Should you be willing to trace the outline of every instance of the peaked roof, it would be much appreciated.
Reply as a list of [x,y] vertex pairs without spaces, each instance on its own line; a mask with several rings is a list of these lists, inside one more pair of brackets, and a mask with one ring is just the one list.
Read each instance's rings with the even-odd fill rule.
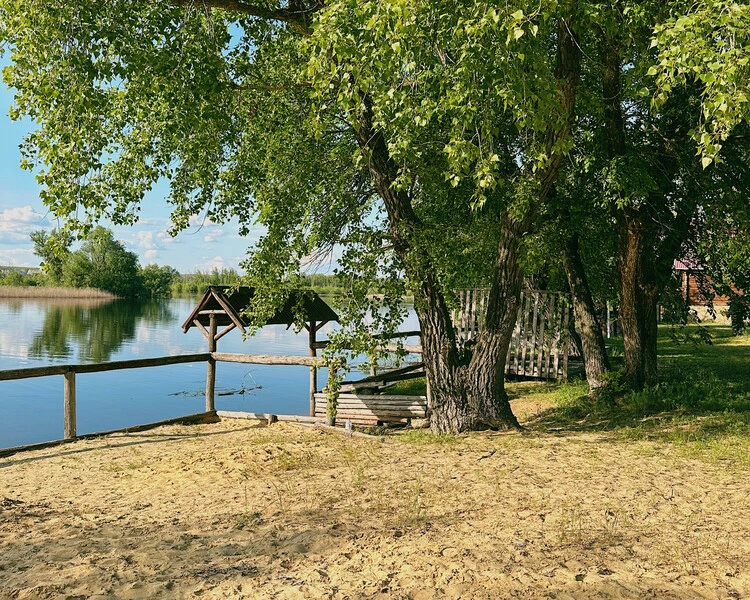
[[[254,295],[254,288],[246,286],[210,286],[182,326],[184,332],[195,326],[196,319],[202,326],[208,326],[210,322],[210,314],[214,314],[217,327],[235,324],[243,333],[248,322],[241,314],[249,305]],[[291,293],[286,302],[264,325],[279,324],[291,325],[294,321],[295,308],[301,304],[306,322],[338,321],[338,316],[332,308],[319,297],[317,293],[310,290],[301,291]]]

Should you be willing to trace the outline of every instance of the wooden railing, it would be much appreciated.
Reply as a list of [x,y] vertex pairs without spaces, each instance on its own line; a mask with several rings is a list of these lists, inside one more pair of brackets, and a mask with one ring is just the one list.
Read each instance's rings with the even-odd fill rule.
[[[90,373],[200,362],[214,363],[219,362],[228,362],[248,364],[281,365],[295,365],[311,367],[322,367],[321,359],[305,356],[256,355],[210,352],[206,353],[84,364],[55,365],[5,370],[0,371],[0,381],[15,380],[60,375],[64,376],[64,387],[63,400],[64,404],[63,429],[64,440],[71,440],[77,438],[76,415],[76,375]],[[206,413],[215,413],[214,394],[215,378],[207,377]]]

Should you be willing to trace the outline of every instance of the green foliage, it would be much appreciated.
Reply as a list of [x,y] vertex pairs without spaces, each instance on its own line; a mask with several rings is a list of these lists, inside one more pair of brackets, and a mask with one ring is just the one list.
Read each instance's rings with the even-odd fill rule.
[[60,284],[62,280],[63,265],[70,253],[70,247],[73,240],[71,235],[67,231],[54,230],[50,235],[44,230],[38,230],[30,233],[30,238],[34,245],[34,253],[42,259],[41,267],[52,285]]
[[747,327],[750,320],[750,300],[744,296],[733,294],[728,305],[728,310],[731,322],[731,326],[733,335],[742,335]]
[[131,298],[140,296],[143,292],[143,283],[137,257],[134,253],[126,250],[121,242],[115,240],[112,232],[100,226],[91,231],[80,249],[70,254],[63,265],[62,278],[64,284],[71,287],[90,287],[108,291],[120,297]]
[[174,278],[171,285],[171,290],[174,295],[181,295],[202,294],[209,286],[230,285],[237,285],[241,282],[241,277],[237,271],[233,269],[218,269],[214,268],[211,272],[203,272],[199,271],[193,274],[185,274]]
[[17,271],[12,270],[6,274],[0,276],[0,285],[14,287],[35,285],[34,281],[32,278],[23,275]]
[[168,266],[159,267],[158,265],[152,264],[140,269],[140,277],[142,281],[143,291],[143,295],[152,298],[170,298],[172,294],[172,286],[174,282],[179,276],[178,271]]
[[750,5],[730,0],[701,0],[690,5],[688,10],[679,12],[664,22],[656,25],[652,45],[659,49],[658,61],[649,69],[648,74],[656,77],[658,89],[653,101],[657,107],[662,106],[675,89],[693,83],[700,84],[702,118],[691,132],[698,144],[704,168],[720,158],[720,152],[724,143],[738,124],[747,120],[750,109]]

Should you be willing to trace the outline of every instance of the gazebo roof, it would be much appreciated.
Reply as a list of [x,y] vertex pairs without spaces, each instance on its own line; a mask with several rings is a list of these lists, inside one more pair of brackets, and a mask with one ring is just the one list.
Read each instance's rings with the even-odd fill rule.
[[[210,318],[213,313],[217,327],[234,325],[244,333],[248,323],[241,313],[249,306],[254,294],[254,288],[246,286],[210,286],[182,326],[184,332],[199,324],[204,327],[210,325]],[[295,308],[300,306],[306,322],[313,322],[338,321],[338,316],[335,311],[314,292],[308,290],[291,293],[285,304],[263,325],[280,324],[291,325],[295,319]]]

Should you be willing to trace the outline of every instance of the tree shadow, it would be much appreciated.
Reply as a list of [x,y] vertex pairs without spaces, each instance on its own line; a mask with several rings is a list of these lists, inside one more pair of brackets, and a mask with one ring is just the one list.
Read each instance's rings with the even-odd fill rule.
[[[158,444],[181,439],[196,438],[203,438],[228,435],[233,433],[250,431],[267,427],[263,423],[236,429],[213,431],[202,431],[175,433],[143,433],[122,431],[122,433],[104,435],[96,438],[89,438],[86,442],[94,440],[106,440],[105,445],[87,446],[78,448],[67,446],[58,446],[67,449],[36,456],[29,456],[18,459],[19,453],[0,459],[0,469],[21,464],[37,462],[69,456],[81,455],[105,449],[110,449],[151,444]],[[75,444],[76,439],[68,443]]]
[[[750,337],[732,337],[729,327],[712,326],[713,344],[696,345],[676,342],[666,327],[660,331],[659,348],[660,383],[639,392],[622,391],[614,394],[611,401],[594,401],[586,395],[565,396],[565,384],[546,383],[537,392],[551,397],[556,404],[534,415],[525,425],[533,431],[558,435],[591,432],[621,433],[630,438],[690,439],[707,440],[729,435],[744,435],[750,437]],[[568,390],[577,388],[567,383]]]

